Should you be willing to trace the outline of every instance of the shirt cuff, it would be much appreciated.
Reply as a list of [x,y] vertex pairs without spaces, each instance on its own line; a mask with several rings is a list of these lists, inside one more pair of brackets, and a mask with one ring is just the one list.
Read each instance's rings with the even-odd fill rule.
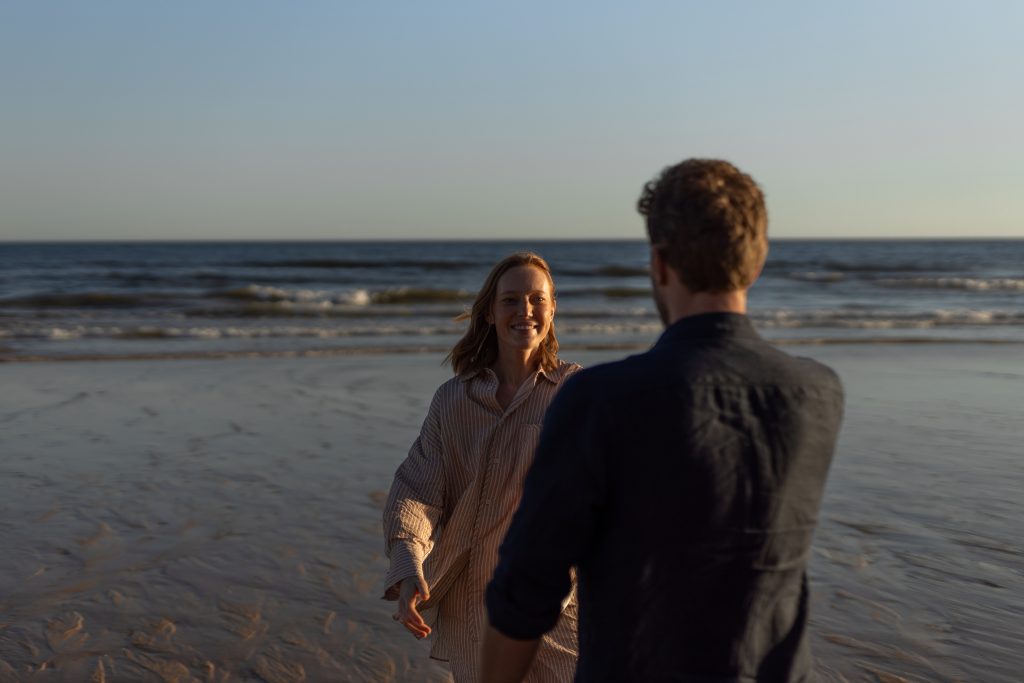
[[387,600],[397,600],[399,596],[400,584],[404,579],[414,577],[419,579],[426,585],[426,581],[423,572],[423,554],[421,546],[416,542],[397,538],[393,543],[390,555],[390,568],[384,579],[385,591],[383,598]]
[[497,575],[486,588],[486,604],[489,622],[497,631],[510,638],[522,641],[536,640],[555,627],[561,613],[562,601],[556,601],[550,610],[546,610],[541,606],[529,603],[530,595],[526,596],[526,603],[516,597],[504,582]]

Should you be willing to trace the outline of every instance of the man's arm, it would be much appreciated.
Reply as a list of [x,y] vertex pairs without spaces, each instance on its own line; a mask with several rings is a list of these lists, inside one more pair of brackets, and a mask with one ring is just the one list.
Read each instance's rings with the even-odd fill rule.
[[567,382],[549,408],[534,462],[526,478],[523,496],[500,550],[500,560],[486,594],[490,627],[484,645],[485,681],[520,680],[529,667],[541,636],[555,626],[561,612],[562,600],[571,590],[570,568],[575,565],[593,538],[598,512],[604,501],[605,483],[603,453],[598,447],[602,436],[595,431],[602,422],[598,403],[590,399],[592,393],[586,389],[587,371],[583,371]]
[[522,641],[509,638],[488,624],[484,639],[481,678],[482,683],[520,683],[525,678],[536,655],[540,639]]

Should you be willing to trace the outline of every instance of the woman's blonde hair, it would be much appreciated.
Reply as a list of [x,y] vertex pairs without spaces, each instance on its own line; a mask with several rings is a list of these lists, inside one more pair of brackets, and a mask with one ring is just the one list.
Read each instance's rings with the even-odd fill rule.
[[[531,252],[518,252],[505,257],[493,267],[469,310],[456,320],[469,320],[469,327],[465,334],[454,346],[444,361],[450,363],[456,375],[472,373],[491,366],[497,358],[498,352],[497,335],[493,325],[487,320],[496,297],[499,278],[512,268],[528,266],[536,268],[545,274],[551,287],[551,296],[555,296],[553,277],[547,262],[538,254]],[[554,370],[559,364],[557,354],[559,346],[553,320],[540,348],[540,366],[546,370]]]

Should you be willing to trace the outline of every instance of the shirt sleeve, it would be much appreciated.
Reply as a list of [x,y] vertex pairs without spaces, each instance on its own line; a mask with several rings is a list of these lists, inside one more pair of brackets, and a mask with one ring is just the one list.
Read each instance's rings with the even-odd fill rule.
[[444,475],[440,438],[439,391],[433,400],[419,436],[413,444],[407,457],[397,470],[384,509],[383,521],[386,553],[390,561],[390,567],[385,577],[385,599],[397,600],[399,583],[406,578],[417,577],[424,581],[423,562],[432,549],[434,533],[442,517],[444,494]]
[[601,418],[596,414],[583,386],[584,371],[567,382],[548,410],[534,462],[525,481],[523,497],[499,552],[499,564],[485,594],[490,624],[504,635],[517,640],[530,640],[538,638],[555,626],[561,611],[562,601],[571,589],[570,571],[593,540],[599,510],[603,504],[605,487],[601,453],[594,432]]

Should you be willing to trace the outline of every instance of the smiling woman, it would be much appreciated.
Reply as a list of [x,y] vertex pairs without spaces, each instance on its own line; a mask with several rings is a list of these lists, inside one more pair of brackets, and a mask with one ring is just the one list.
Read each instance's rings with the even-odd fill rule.
[[[469,328],[449,354],[448,359],[457,375],[490,367],[498,360],[500,349],[510,354],[522,341],[542,368],[555,369],[558,365],[558,343],[554,328],[555,289],[549,266],[543,258],[533,252],[520,252],[505,258],[494,266],[476,297],[471,309],[464,318],[469,318]],[[541,334],[526,334],[522,340],[512,341],[508,318],[504,324],[499,324],[503,314],[514,316],[520,312],[517,308],[520,302],[526,303],[521,320],[512,320],[523,325],[538,324],[538,314],[548,307],[546,331]]]
[[511,348],[518,348],[528,353],[533,352],[550,333],[555,309],[549,275],[535,267],[524,266],[511,269],[502,276],[498,285],[498,295],[487,321],[494,326],[499,339],[499,347],[507,345]]
[[[524,479],[532,461],[544,413],[563,382],[581,366],[560,361],[554,325],[555,303],[554,284],[546,261],[532,252],[507,256],[492,269],[468,313],[469,329],[447,357],[456,375],[437,390],[416,443],[397,471],[384,511],[384,526],[390,569],[385,580],[385,598],[399,601],[394,618],[419,639],[435,633],[431,656],[449,662],[456,681],[477,681],[480,665],[480,643],[485,617],[483,592],[497,562],[497,552],[519,501]],[[576,606],[574,597],[566,601],[558,626],[544,637],[528,681],[563,681],[572,679],[576,662]],[[433,628],[424,620],[421,610],[432,617]]]

